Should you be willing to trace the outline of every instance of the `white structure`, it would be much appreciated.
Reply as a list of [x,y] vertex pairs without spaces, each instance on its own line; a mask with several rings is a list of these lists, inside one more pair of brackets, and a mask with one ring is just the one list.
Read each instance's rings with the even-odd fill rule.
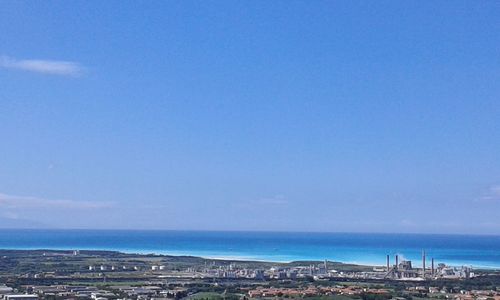
[[2,299],[9,300],[32,300],[39,299],[38,295],[34,294],[14,294],[12,295],[4,295],[4,298]]
[[[11,293],[14,290],[10,287],[7,287],[6,285],[0,285],[0,295]],[[1,299],[1,295],[0,297]]]

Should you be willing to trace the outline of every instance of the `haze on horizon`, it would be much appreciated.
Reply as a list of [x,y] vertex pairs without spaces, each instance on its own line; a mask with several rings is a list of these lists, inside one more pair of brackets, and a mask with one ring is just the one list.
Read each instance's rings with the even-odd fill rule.
[[500,234],[500,1],[152,1],[70,1],[47,2],[1,1],[0,10],[0,228],[104,228],[145,229],[398,232]]

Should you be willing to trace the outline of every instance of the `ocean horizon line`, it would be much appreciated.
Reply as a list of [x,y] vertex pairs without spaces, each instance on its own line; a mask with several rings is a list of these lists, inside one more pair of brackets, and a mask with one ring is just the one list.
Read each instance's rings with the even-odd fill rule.
[[258,233],[267,234],[265,233],[274,234],[335,234],[358,235],[408,235],[445,236],[462,236],[469,237],[473,236],[484,237],[500,237],[500,233],[493,234],[491,233],[469,233],[437,232],[433,233],[423,232],[386,232],[354,231],[313,231],[315,230],[307,231],[285,230],[239,230],[213,229],[215,230],[207,229],[169,229],[153,228],[149,229],[123,228],[49,228],[0,228],[0,231],[18,230],[19,231],[88,231],[105,232],[120,231],[143,232],[195,232],[218,233]]

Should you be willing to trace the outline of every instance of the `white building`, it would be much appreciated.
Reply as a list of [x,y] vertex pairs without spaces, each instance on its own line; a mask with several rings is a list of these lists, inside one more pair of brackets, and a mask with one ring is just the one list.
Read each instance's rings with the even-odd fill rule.
[[9,300],[32,300],[39,299],[38,295],[34,294],[13,294],[11,295],[4,295],[4,298],[2,299]]

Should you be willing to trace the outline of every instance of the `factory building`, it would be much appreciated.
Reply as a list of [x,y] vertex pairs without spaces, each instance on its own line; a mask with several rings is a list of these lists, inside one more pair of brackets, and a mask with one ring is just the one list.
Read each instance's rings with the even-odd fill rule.
[[399,256],[395,254],[395,264],[391,266],[390,261],[390,255],[386,256],[386,272],[385,278],[391,279],[414,280],[419,280],[443,278],[470,278],[474,276],[474,274],[471,267],[462,266],[461,268],[447,266],[444,264],[439,264],[436,269],[435,266],[434,258],[431,258],[431,267],[429,271],[426,266],[426,253],[424,249],[422,252],[422,268],[413,268],[411,260],[405,260],[399,261]]

